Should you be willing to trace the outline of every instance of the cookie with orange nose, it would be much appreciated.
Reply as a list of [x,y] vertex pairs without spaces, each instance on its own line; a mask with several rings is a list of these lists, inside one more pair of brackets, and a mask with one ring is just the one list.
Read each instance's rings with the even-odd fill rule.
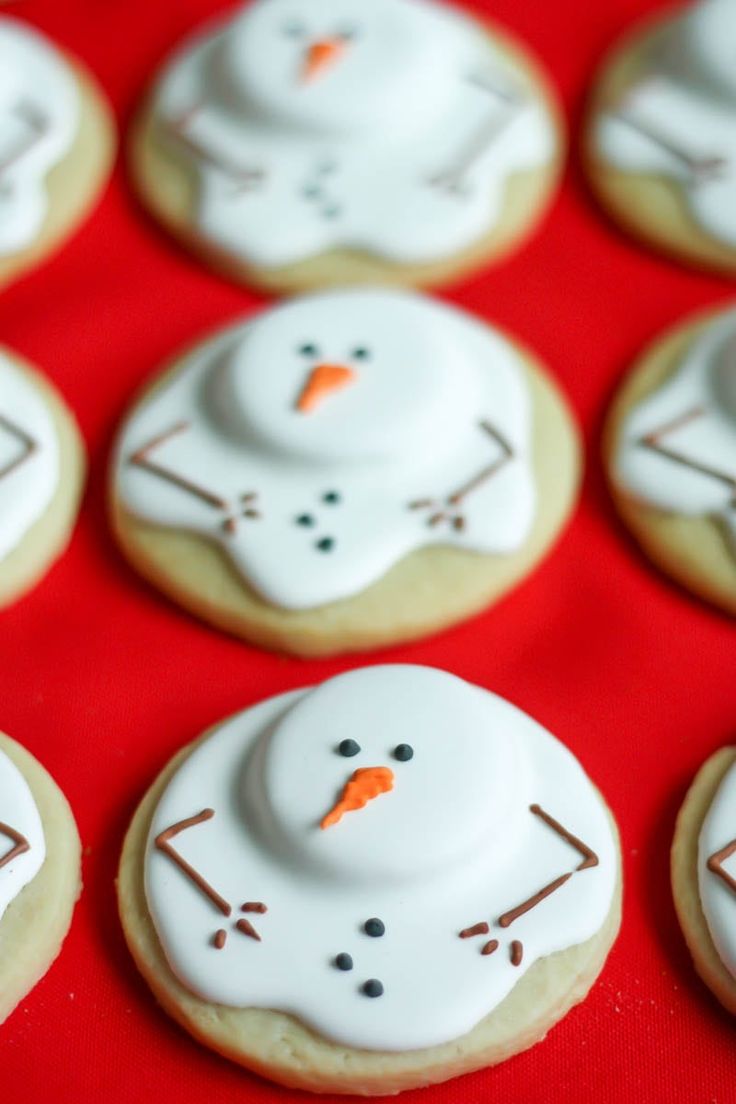
[[198,1040],[247,1067],[285,1084],[315,1091],[382,1094],[435,1082],[501,1061],[538,1040],[586,993],[601,969],[619,926],[620,878],[617,831],[605,803],[573,754],[531,718],[496,695],[433,668],[379,665],[341,675],[315,687],[273,697],[218,725],[175,758],[152,787],[135,816],[124,845],[118,887],[122,923],[135,960],[163,1006]]
[[302,297],[229,327],[184,356],[135,406],[120,434],[112,470],[112,518],[119,541],[134,566],[177,601],[213,624],[264,646],[309,656],[369,648],[422,636],[488,606],[529,573],[554,542],[575,501],[579,470],[577,435],[563,398],[538,361],[499,331],[451,307],[411,292],[353,289]]
[[282,293],[355,282],[438,283],[511,251],[535,228],[558,184],[563,142],[556,100],[533,59],[501,30],[481,24],[460,9],[430,0],[339,0],[257,0],[190,39],[164,69],[139,120],[133,144],[133,173],[144,199],[162,221],[209,262],[236,278]]

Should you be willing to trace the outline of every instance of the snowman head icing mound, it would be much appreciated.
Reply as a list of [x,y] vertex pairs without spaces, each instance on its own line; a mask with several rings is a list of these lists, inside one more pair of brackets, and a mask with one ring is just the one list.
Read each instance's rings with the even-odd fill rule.
[[432,0],[256,0],[222,26],[187,45],[166,71],[154,97],[153,112],[169,152],[193,168],[201,186],[195,218],[199,233],[221,250],[260,270],[290,266],[335,248],[360,251],[402,265],[424,265],[458,255],[489,233],[501,215],[506,187],[515,173],[547,168],[555,155],[556,133],[543,96],[531,86],[529,75],[497,50],[486,29],[458,10]]
[[155,811],[146,849],[145,878],[148,907],[170,966],[182,983],[206,1002],[289,1012],[329,1040],[353,1047],[396,1051],[442,1044],[465,1034],[497,1007],[538,959],[592,939],[605,925],[614,906],[618,848],[606,806],[574,757],[549,733],[501,698],[432,668],[378,666],[341,675],[317,687],[272,698],[226,722],[195,749],[173,775]]
[[117,461],[118,496],[127,511],[154,524],[194,532],[222,546],[244,583],[276,607],[298,609],[315,607],[362,592],[410,552],[427,545],[451,545],[491,555],[517,551],[526,541],[537,509],[530,455],[531,419],[525,368],[517,351],[498,333],[453,309],[417,295],[366,289],[311,296],[282,305],[251,322],[235,326],[197,350],[134,414],[122,434]]

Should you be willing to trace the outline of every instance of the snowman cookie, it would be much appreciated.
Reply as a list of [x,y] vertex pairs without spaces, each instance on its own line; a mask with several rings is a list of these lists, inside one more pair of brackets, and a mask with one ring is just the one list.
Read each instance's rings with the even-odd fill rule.
[[563,157],[559,110],[544,78],[522,48],[455,8],[428,0],[256,0],[195,36],[171,59],[144,109],[133,139],[133,170],[144,200],[164,223],[209,262],[236,278],[281,292],[355,283],[437,284],[510,251],[536,226],[557,184]]
[[571,753],[530,717],[497,696],[434,668],[379,665],[339,676],[313,688],[280,695],[233,716],[175,757],[144,798],[125,840],[118,885],[120,911],[130,950],[161,1004],[194,1036],[228,1057],[282,1083],[315,1091],[379,1094],[425,1085],[500,1061],[538,1041],[592,986],[618,930],[620,909],[619,849],[615,824],[602,798]]
[[30,25],[3,13],[0,17],[0,286],[6,284],[58,247],[88,213],[100,192],[109,172],[115,145],[113,124],[103,96],[90,75],[76,60],[70,60]]
[[671,873],[674,899],[682,930],[699,974],[726,1008],[736,1014],[736,864],[733,857],[736,852],[736,747],[725,747],[713,754],[699,771],[690,788],[678,817],[671,855]]
[[52,384],[37,371],[11,351],[0,347],[0,608],[9,604],[32,587],[66,548],[76,517],[84,481],[85,463],[84,448],[73,416]]
[[595,92],[587,140],[587,156],[591,180],[602,201],[616,219],[641,238],[682,259],[730,274],[736,274],[736,78],[732,58],[736,34],[736,7],[731,0],[701,0],[680,11],[657,17],[622,45],[604,69]]
[[688,321],[656,342],[635,367],[616,400],[608,422],[605,449],[614,497],[622,517],[650,557],[685,586],[731,613],[736,615],[736,310],[730,309]]
[[14,741],[0,733],[0,1025],[46,972],[58,954],[71,922],[74,905],[81,889],[80,870],[80,843],[74,819],[66,799],[53,780],[33,756]]
[[183,357],[138,403],[122,429],[113,465],[112,512],[116,534],[132,563],[163,590],[207,620],[264,646],[311,655],[377,646],[426,634],[483,608],[527,574],[548,549],[570,512],[578,485],[578,440],[564,402],[544,370],[499,332],[455,309],[412,292],[352,289],[303,297],[231,326]]

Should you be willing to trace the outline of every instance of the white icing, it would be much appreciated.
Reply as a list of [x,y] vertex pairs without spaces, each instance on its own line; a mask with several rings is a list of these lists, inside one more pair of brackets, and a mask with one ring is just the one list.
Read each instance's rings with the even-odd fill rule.
[[[30,789],[23,775],[7,755],[0,749],[0,822],[23,836],[29,845],[28,849],[0,867],[0,920],[9,905],[40,870],[45,858],[45,842],[41,818]],[[16,840],[6,835],[0,827],[0,862],[14,848]]]
[[[645,502],[664,510],[691,516],[713,516],[725,524],[732,539],[736,542],[736,312],[731,309],[712,323],[688,349],[674,375],[633,409],[625,421],[615,461],[615,477],[620,486]],[[642,438],[672,424],[673,428],[659,437],[662,446],[675,452],[686,460],[721,473],[722,478],[691,468],[643,445]],[[674,422],[695,411],[701,412],[675,429]]]
[[[193,531],[220,543],[242,575],[268,601],[285,608],[310,608],[358,593],[378,579],[399,559],[423,545],[448,544],[489,554],[513,552],[526,541],[535,513],[535,490],[531,462],[529,396],[519,355],[506,339],[460,311],[418,295],[378,290],[352,290],[298,298],[251,321],[234,325],[189,354],[176,373],[135,411],[122,430],[116,457],[117,494],[125,507],[141,518],[160,525]],[[189,427],[154,450],[151,459],[218,494],[228,506],[220,510],[130,461],[136,451],[181,422]],[[354,379],[307,414],[297,409],[296,400],[315,366],[325,362],[350,367]],[[235,534],[224,529],[224,518],[241,513],[240,496],[253,492],[258,518],[239,518]],[[448,498],[495,462],[500,467],[454,506]],[[514,456],[505,463],[503,445],[482,426],[485,421],[508,442]],[[320,551],[316,544],[327,537],[335,543],[329,552]],[[324,494],[335,491],[341,496],[338,504],[325,503]],[[314,519],[312,528],[296,523],[304,514]],[[465,528],[454,528],[452,518],[462,516]]]
[[43,513],[57,488],[59,475],[59,447],[53,420],[38,390],[28,376],[0,351],[0,561],[17,546],[33,524]]
[[50,169],[62,159],[71,146],[78,126],[78,92],[68,66],[55,48],[34,29],[11,17],[3,15],[0,19],[0,255],[13,253],[29,246],[37,236],[45,219],[48,205],[45,178]]
[[669,27],[649,62],[647,76],[629,90],[623,102],[612,113],[602,114],[597,124],[596,139],[600,153],[610,163],[626,171],[663,174],[679,183],[693,217],[709,235],[729,246],[736,246],[736,71],[732,60],[736,38],[736,7],[731,0],[706,0],[692,7]]
[[[729,973],[736,977],[736,895],[715,872],[708,870],[707,865],[708,859],[728,845],[736,836],[736,769],[733,765],[724,776],[703,822],[698,843],[698,881],[700,900],[709,931],[719,956]],[[723,862],[723,870],[732,877],[736,877],[736,856],[732,855]]]
[[[496,223],[509,175],[547,163],[555,152],[554,129],[543,101],[532,88],[523,86],[491,44],[486,31],[464,15],[428,0],[339,0],[257,0],[234,19],[191,40],[173,59],[155,93],[154,111],[173,147],[199,171],[200,189],[197,223],[202,235],[230,253],[265,268],[289,264],[337,247],[365,250],[399,263],[430,262],[468,247]],[[310,81],[301,80],[305,56],[315,43],[333,41],[341,34],[352,34],[335,61]],[[178,124],[187,115],[186,134],[198,151],[176,136]],[[213,158],[242,171],[241,184]],[[248,172],[262,174],[248,185]]]
[[[174,773],[154,814],[146,855],[145,880],[148,905],[171,968],[186,986],[208,1001],[236,1007],[264,1007],[291,1013],[328,1038],[348,1046],[402,1051],[443,1043],[465,1034],[500,1003],[535,960],[588,939],[600,929],[610,909],[617,876],[617,849],[605,806],[574,756],[546,730],[505,700],[441,671],[415,666],[378,666],[343,674],[317,687],[271,698],[223,723]],[[319,824],[356,768],[387,766],[395,773],[394,787],[323,831]],[[497,918],[582,862],[581,853],[529,810],[535,802],[598,854],[599,865],[577,872],[559,889],[504,930]],[[178,835],[172,844],[235,909],[227,920],[154,843],[158,833],[208,807],[215,817]],[[247,915],[261,937],[260,943],[233,929],[243,901],[265,902],[268,913]],[[383,982],[384,995],[373,1000],[360,992],[364,981],[373,978]],[[458,932],[482,920],[490,924],[488,935],[461,939]],[[385,922],[385,936],[371,939],[362,926],[372,916]],[[347,737],[360,744],[360,754],[346,759],[335,749]],[[508,950],[513,939],[523,942],[523,962],[514,968]],[[413,747],[413,759],[399,763],[391,753],[402,742]],[[336,954],[350,953],[354,969],[343,973],[333,964]],[[216,951],[211,936],[220,927],[228,933],[226,947]],[[484,957],[480,948],[495,937],[500,948]]]

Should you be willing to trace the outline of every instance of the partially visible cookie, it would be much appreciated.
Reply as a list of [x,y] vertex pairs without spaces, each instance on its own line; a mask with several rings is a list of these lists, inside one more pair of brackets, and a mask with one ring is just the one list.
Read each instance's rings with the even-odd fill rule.
[[385,283],[426,286],[441,283],[511,252],[535,228],[557,188],[563,159],[564,135],[557,100],[537,62],[504,31],[478,23],[467,13],[425,0],[322,0],[318,6],[302,0],[258,0],[187,41],[164,70],[138,120],[132,143],[133,174],[143,199],[158,218],[205,261],[238,280],[283,293],[356,283]]
[[691,318],[656,340],[643,354],[620,389],[609,415],[604,438],[604,453],[614,500],[623,519],[651,560],[687,588],[730,613],[736,615],[736,311],[730,308]]
[[77,227],[93,207],[109,175],[116,143],[114,122],[102,91],[80,62],[65,55],[35,29],[10,15],[0,15],[0,228],[0,287],[10,282],[55,250]]
[[593,985],[619,929],[621,892],[619,843],[615,823],[603,799],[573,755],[531,718],[499,697],[434,668],[376,665],[262,702],[218,725],[174,758],[145,796],[126,835],[117,883],[121,921],[134,959],[162,1006],[197,1040],[242,1065],[285,1085],[313,1091],[376,1095],[427,1085],[503,1061],[539,1041]]
[[324,655],[388,645],[434,632],[494,603],[544,558],[568,519],[576,498],[581,463],[577,432],[562,393],[535,357],[488,324],[428,297],[404,291],[353,289],[302,297],[228,327],[181,358],[141,397],[122,428],[112,467],[111,510],[116,536],[133,565],[168,595],[209,622],[257,644],[302,655]]
[[596,82],[585,136],[585,157],[593,189],[615,219],[639,238],[684,261],[732,275],[736,273],[736,206],[732,200],[736,189],[736,82],[731,47],[736,38],[736,8],[731,0],[701,0],[676,11],[658,15],[633,31],[613,52]]
[[80,843],[73,815],[64,796],[50,776],[32,755],[8,737],[0,732],[0,1025],[46,972],[58,954],[71,922],[74,905],[80,893]]
[[724,747],[712,755],[701,768],[691,786],[678,816],[671,854],[671,872],[674,901],[683,932],[698,972],[720,1001],[730,1012],[736,1013],[736,874],[733,856],[736,851],[736,747]]
[[10,350],[0,348],[0,608],[9,604],[35,585],[66,548],[76,517],[83,487],[86,463],[83,444],[73,416],[51,382]]

